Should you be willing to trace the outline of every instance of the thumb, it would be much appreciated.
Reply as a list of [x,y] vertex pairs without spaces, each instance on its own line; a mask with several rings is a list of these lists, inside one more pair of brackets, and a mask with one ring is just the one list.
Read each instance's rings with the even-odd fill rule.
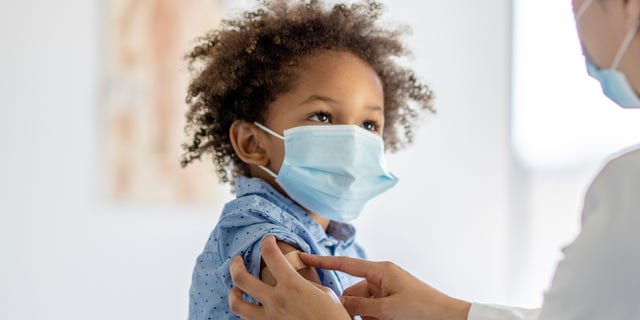
[[377,318],[382,318],[382,313],[383,309],[381,307],[380,299],[359,297],[355,296],[341,296],[340,299],[344,307],[348,312],[352,316],[369,316]]

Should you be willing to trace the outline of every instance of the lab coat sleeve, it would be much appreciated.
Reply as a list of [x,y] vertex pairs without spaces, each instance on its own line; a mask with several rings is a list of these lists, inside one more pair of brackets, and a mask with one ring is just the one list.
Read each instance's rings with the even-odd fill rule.
[[640,319],[640,304],[637,299],[640,288],[640,251],[638,247],[640,240],[640,149],[626,154],[609,162],[595,179],[587,193],[583,211],[581,232],[574,242],[563,250],[564,257],[557,267],[551,286],[545,293],[540,319],[557,320]]
[[640,147],[609,162],[594,180],[586,195],[582,218],[582,230],[576,239],[563,250],[564,257],[559,263],[550,287],[546,290],[542,307],[538,311],[491,305],[473,304],[469,313],[468,320],[518,320],[522,319],[565,320],[640,319],[640,303],[638,303],[638,291],[640,291],[640,231]]
[[493,305],[473,303],[470,309],[467,320],[533,320],[538,319],[539,309],[527,309],[503,306],[499,305]]

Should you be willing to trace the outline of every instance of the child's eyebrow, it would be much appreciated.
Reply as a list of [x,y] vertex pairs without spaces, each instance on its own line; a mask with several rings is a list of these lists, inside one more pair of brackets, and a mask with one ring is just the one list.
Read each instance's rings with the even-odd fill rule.
[[[311,96],[302,102],[301,104],[304,104],[316,101],[319,101],[327,103],[333,105],[338,105],[341,103],[340,102],[334,99],[325,96],[317,95],[311,95]],[[383,111],[383,107],[377,105],[373,105],[371,106],[367,106],[366,108],[374,111],[378,111],[382,112]]]

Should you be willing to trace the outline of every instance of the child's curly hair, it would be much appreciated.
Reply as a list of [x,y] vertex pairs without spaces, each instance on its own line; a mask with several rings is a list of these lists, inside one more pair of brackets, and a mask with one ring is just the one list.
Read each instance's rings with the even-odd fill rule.
[[431,104],[434,95],[429,87],[419,82],[413,72],[398,65],[394,60],[409,53],[399,39],[404,31],[384,29],[376,24],[383,10],[380,3],[370,0],[350,5],[338,4],[329,9],[317,0],[302,1],[272,0],[262,0],[260,9],[246,13],[240,18],[222,21],[222,27],[198,39],[199,44],[187,55],[190,71],[195,75],[189,86],[186,101],[188,105],[186,132],[192,142],[183,145],[184,152],[181,163],[183,167],[207,154],[212,155],[220,182],[226,182],[238,175],[249,175],[248,165],[241,161],[235,153],[230,141],[229,133],[231,124],[236,120],[243,120],[248,122],[261,121],[268,105],[284,92],[291,90],[296,80],[296,69],[305,57],[324,50],[351,52],[369,64],[377,73],[383,83],[385,123],[383,137],[387,150],[394,151],[413,140],[412,128],[420,109],[434,111]]

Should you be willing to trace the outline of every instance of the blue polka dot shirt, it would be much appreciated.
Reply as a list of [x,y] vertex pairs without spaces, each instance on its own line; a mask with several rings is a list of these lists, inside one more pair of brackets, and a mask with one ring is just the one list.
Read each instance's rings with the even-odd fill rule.
[[[363,249],[354,241],[355,231],[353,225],[331,221],[326,231],[299,206],[261,179],[255,178],[238,177],[236,181],[236,199],[226,204],[218,222],[211,234],[202,253],[198,257],[193,271],[190,295],[189,320],[239,319],[230,309],[228,303],[228,292],[233,285],[229,271],[229,266],[232,258],[237,255],[241,255],[249,272],[255,276],[259,276],[261,259],[260,254],[260,242],[266,235],[274,235],[278,240],[283,241],[305,252],[325,256],[346,256],[366,258]],[[323,285],[330,288],[340,295],[344,289],[362,280],[340,272],[318,269],[318,273]],[[245,296],[247,300],[256,303],[254,299]]]

